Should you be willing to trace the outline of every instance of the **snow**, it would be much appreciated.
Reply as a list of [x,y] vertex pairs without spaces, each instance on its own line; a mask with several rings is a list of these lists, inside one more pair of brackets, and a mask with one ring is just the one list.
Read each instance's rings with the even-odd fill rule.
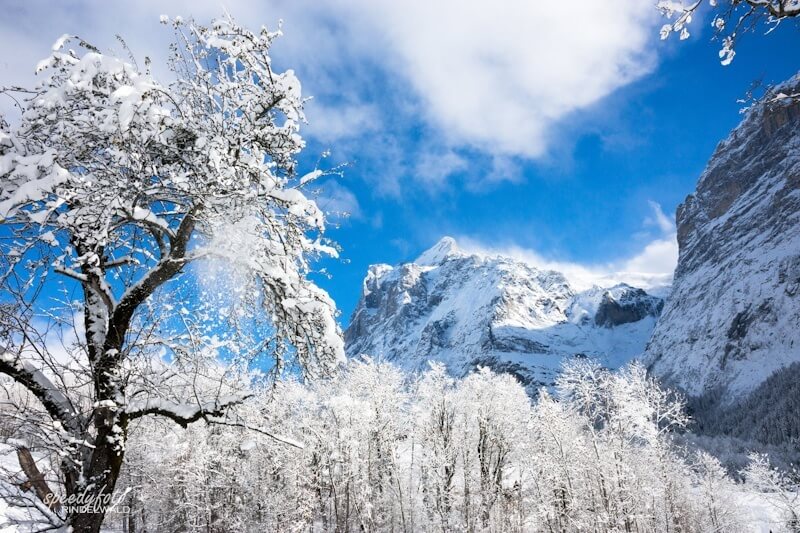
[[33,362],[24,355],[19,356],[6,351],[0,355],[0,359],[4,364],[9,364],[17,370],[23,373],[46,395],[48,400],[54,404],[64,414],[70,415],[70,419],[73,419],[74,411],[70,402],[66,395],[57,388],[44,372],[35,366]]
[[52,51],[56,52],[60,50],[68,40],[69,40],[73,37],[69,34],[63,34],[60,38],[56,40],[52,46]]
[[132,217],[133,220],[145,221],[155,225],[163,229],[169,233],[169,225],[167,221],[157,216],[152,210],[139,207],[140,206],[135,206],[133,210]]
[[[10,438],[8,442],[0,443],[0,533],[26,533],[33,530],[39,530],[46,525],[45,517],[34,508],[30,507],[23,508],[11,505],[12,498],[17,499],[21,496],[25,497],[31,495],[22,492],[15,483],[15,478],[22,475],[16,452],[16,442]],[[46,461],[41,461],[42,457],[37,453],[32,454],[42,472],[47,472]],[[21,527],[14,523],[26,524]]]
[[313,171],[308,173],[301,177],[299,182],[301,186],[306,184],[317,179],[324,174],[320,169],[316,169]]
[[595,325],[594,318],[603,297],[618,298],[635,289],[623,284],[577,292],[562,273],[537,268],[509,258],[464,253],[453,238],[445,237],[413,263],[393,267],[381,264],[371,266],[363,282],[362,297],[345,335],[349,356],[365,354],[388,359],[408,370],[423,370],[431,360],[443,362],[456,376],[470,370],[476,363],[489,364],[496,368],[508,365],[532,384],[551,384],[563,362],[578,355],[597,359],[606,366],[616,368],[641,355],[655,323],[655,316],[613,327]]
[[201,413],[209,413],[216,410],[239,403],[245,399],[251,394],[246,392],[237,394],[224,395],[215,400],[202,403],[179,403],[175,401],[162,398],[151,398],[130,402],[124,410],[128,413],[135,413],[140,411],[157,410],[172,414],[176,417],[181,418],[189,419]]
[[440,264],[447,259],[451,257],[462,255],[454,238],[447,236],[442,238],[439,242],[419,256],[414,263],[421,266],[435,266]]
[[734,501],[741,512],[743,525],[747,526],[749,532],[756,533],[776,533],[789,530],[785,528],[785,519],[779,506],[774,503],[774,494],[742,490],[738,490],[732,493]]
[[242,442],[239,447],[240,450],[246,452],[252,450],[257,447],[257,441],[251,439]]
[[11,171],[12,166],[14,175],[24,177],[25,181],[9,195],[0,201],[0,221],[13,215],[18,208],[22,205],[47,199],[57,186],[66,182],[69,174],[66,170],[57,165],[53,165],[51,173],[42,175],[39,170],[40,165],[46,165],[51,159],[51,153],[42,156],[16,157],[8,154],[0,157],[0,175]]

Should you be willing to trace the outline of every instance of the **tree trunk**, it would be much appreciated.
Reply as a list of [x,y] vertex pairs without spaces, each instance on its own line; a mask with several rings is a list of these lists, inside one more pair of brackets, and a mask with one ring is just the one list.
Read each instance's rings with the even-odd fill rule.
[[132,491],[127,499],[128,503],[128,508],[126,513],[123,518],[124,533],[136,533],[136,515],[137,511],[136,500],[136,493]]
[[69,524],[76,533],[99,533],[109,506],[113,503],[113,492],[118,479],[124,456],[124,446],[116,439],[125,438],[112,431],[113,425],[104,422],[98,429],[95,447],[91,455],[86,484],[81,488],[75,489],[82,492],[68,495],[74,497],[78,508],[69,513]]

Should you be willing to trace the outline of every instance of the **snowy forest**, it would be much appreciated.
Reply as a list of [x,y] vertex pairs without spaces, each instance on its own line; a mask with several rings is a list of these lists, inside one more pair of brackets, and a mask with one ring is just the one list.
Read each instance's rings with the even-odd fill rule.
[[[64,34],[36,67],[38,85],[3,87],[17,114],[0,121],[0,531],[151,532],[369,531],[660,532],[800,531],[800,476],[792,465],[796,420],[783,416],[797,409],[797,362],[765,381],[753,394],[728,411],[717,397],[690,398],[635,359],[613,370],[581,352],[561,362],[553,383],[527,384],[501,366],[477,364],[460,374],[433,358],[416,371],[376,354],[347,354],[337,305],[322,286],[319,262],[342,254],[315,185],[347,170],[320,157],[316,167],[302,168],[306,98],[294,71],[277,69],[270,54],[283,30],[251,29],[227,14],[209,23],[164,15],[161,28],[174,36],[163,57],[138,58],[119,37],[122,53],[108,53],[75,35]],[[800,13],[796,0],[710,2],[724,66],[734,59],[738,20],[748,16],[765,27]],[[667,1],[649,9],[669,19],[661,37],[676,33],[683,39],[701,0],[686,7]],[[732,461],[728,431],[764,447],[751,446]],[[605,303],[604,332],[629,316]],[[650,299],[646,314],[652,322],[663,304]],[[789,283],[800,276],[782,262]],[[780,94],[781,105],[788,105],[797,95]]]
[[[688,423],[681,400],[658,386],[638,364],[613,373],[585,361],[566,368],[552,397],[544,391],[534,404],[514,378],[484,369],[461,380],[450,378],[440,364],[413,379],[389,364],[367,360],[350,362],[335,378],[310,387],[290,380],[260,391],[235,409],[235,417],[253,427],[232,428],[226,424],[193,424],[182,430],[160,418],[144,418],[132,425],[126,447],[126,462],[106,525],[119,531],[618,531],[748,531],[760,519],[759,510],[788,524],[797,524],[796,484],[769,464],[767,456],[753,454],[747,467],[731,476],[711,454],[681,445],[673,439]],[[57,513],[36,501],[34,495],[8,490],[3,495],[10,504],[36,504],[35,515],[58,522]],[[13,447],[7,446],[3,453],[14,455]],[[45,479],[56,475],[44,470]]]

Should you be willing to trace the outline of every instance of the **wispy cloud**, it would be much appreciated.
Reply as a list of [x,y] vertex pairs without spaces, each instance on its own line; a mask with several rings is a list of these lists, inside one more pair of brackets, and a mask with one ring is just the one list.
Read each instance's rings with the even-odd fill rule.
[[312,100],[306,107],[306,113],[309,118],[309,122],[305,129],[305,134],[323,143],[335,143],[361,136],[375,131],[379,127],[380,116],[374,105],[362,104],[345,104],[338,106],[324,105]]
[[456,173],[462,172],[468,168],[468,161],[453,151],[444,151],[437,153],[430,152],[422,154],[419,158],[415,167],[415,179],[431,190],[439,190],[445,186],[449,177]]
[[490,243],[467,236],[458,237],[459,246],[467,252],[488,255],[499,255],[514,258],[539,268],[556,270],[564,274],[577,289],[584,290],[596,285],[607,286],[619,283],[625,283],[649,290],[654,293],[663,294],[671,283],[678,257],[678,248],[674,224],[657,202],[649,201],[652,214],[643,221],[643,226],[652,226],[657,223],[658,233],[637,252],[631,255],[602,263],[590,263],[560,260],[529,248],[512,243]]
[[664,212],[660,204],[652,200],[648,200],[648,204],[652,211],[652,217],[647,217],[645,220],[645,225],[655,225],[663,233],[667,234],[676,232],[675,224],[671,217],[667,216]]

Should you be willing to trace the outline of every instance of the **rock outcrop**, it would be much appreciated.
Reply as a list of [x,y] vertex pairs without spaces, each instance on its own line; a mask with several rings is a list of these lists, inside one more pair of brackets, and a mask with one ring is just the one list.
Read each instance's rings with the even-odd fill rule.
[[693,194],[689,195],[677,211],[677,231],[680,253],[671,293],[646,351],[645,361],[653,373],[668,383],[681,388],[710,412],[740,403],[770,377],[800,360],[800,101],[779,94],[796,94],[800,88],[800,78],[796,78],[775,90],[775,95],[750,109],[741,124],[716,149]]

